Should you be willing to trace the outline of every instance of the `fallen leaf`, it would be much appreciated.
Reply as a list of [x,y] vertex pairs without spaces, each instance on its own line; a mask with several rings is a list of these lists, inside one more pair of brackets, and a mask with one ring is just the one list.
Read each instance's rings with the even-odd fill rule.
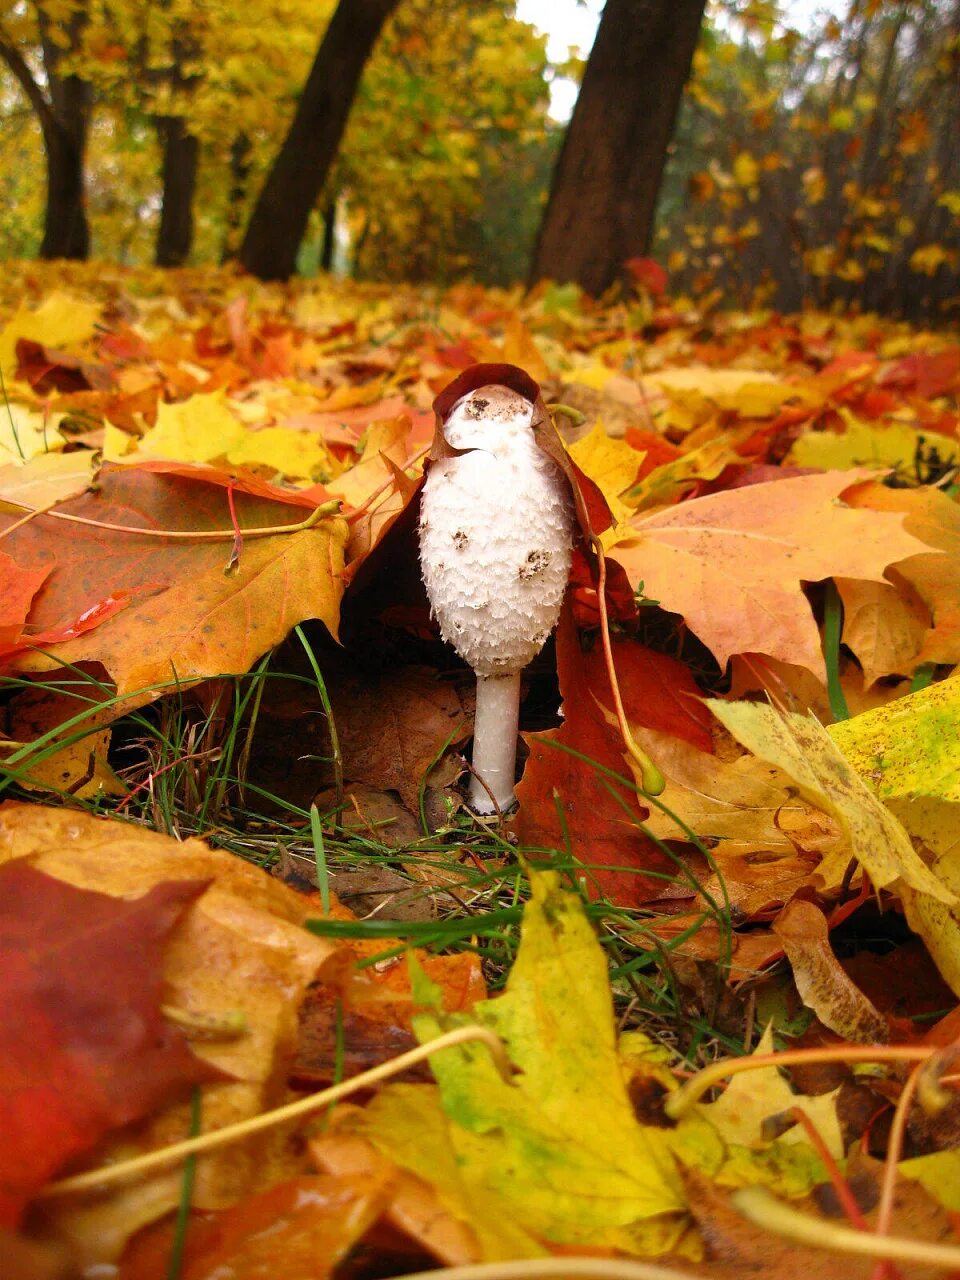
[[64,348],[81,344],[93,335],[96,322],[100,319],[101,309],[100,305],[85,298],[64,292],[54,291],[48,295],[38,307],[31,309],[23,299],[16,312],[0,332],[0,371],[8,386],[13,382],[17,371],[16,348],[19,340],[25,338],[51,347]]
[[57,452],[43,452],[30,459],[26,465],[9,464],[0,467],[0,503],[16,504],[18,518],[25,513],[24,508],[36,510],[81,494],[91,485],[98,466],[97,455],[91,450],[75,450],[69,453]]
[[930,874],[954,897],[952,902],[912,884],[903,891],[908,922],[923,938],[940,971],[955,992],[960,993],[960,866],[957,855],[960,850],[960,767],[955,749],[960,733],[960,676],[956,675],[881,708],[830,727],[830,735],[870,790],[930,852]]
[[208,887],[205,880],[164,881],[131,902],[67,885],[20,860],[0,866],[0,951],[4,972],[0,1050],[0,1121],[5,1136],[0,1168],[0,1214],[5,1225],[15,1225],[26,1202],[71,1159],[91,1149],[108,1131],[146,1115],[195,1083],[212,1078],[209,1066],[191,1053],[182,1033],[161,1018],[163,945],[184,909]]
[[[183,841],[74,810],[8,802],[0,806],[0,865],[29,857],[31,867],[77,888],[121,898],[147,893],[163,880],[207,880],[211,885],[186,915],[164,949],[162,971],[165,1004],[202,1023],[217,1025],[229,1014],[240,1021],[241,1033],[232,1038],[194,1041],[195,1053],[227,1078],[202,1086],[202,1127],[212,1129],[254,1115],[285,1100],[286,1075],[296,1049],[298,1006],[309,984],[322,975],[339,980],[350,958],[303,928],[316,905],[252,865],[194,839]],[[68,1243],[73,1256],[86,1265],[116,1260],[130,1234],[174,1208],[180,1196],[181,1173],[175,1166],[101,1193],[86,1193],[44,1203],[44,1231],[54,1239]],[[193,1203],[197,1209],[220,1208],[302,1170],[302,1155],[288,1146],[286,1130],[252,1138],[199,1159]],[[183,1138],[190,1131],[190,1104],[178,1102],[156,1110],[134,1130],[126,1130],[97,1149],[97,1163],[131,1156]]]
[[[336,634],[345,526],[338,518],[323,520],[310,530],[246,540],[236,574],[225,574],[231,541],[169,540],[55,522],[57,537],[50,538],[50,517],[39,517],[6,537],[6,550],[24,570],[46,568],[51,574],[30,621],[43,631],[74,620],[102,599],[105,588],[129,595],[129,606],[88,634],[54,646],[52,656],[32,655],[19,658],[19,669],[49,670],[62,663],[101,662],[120,692],[143,702],[158,695],[156,688],[248,669],[256,658],[283,639],[296,622],[317,616]],[[57,510],[108,523],[183,531],[232,530],[224,490],[198,480],[106,466],[96,491],[59,505]],[[296,508],[239,494],[234,499],[241,527],[269,527],[297,522],[302,517]],[[0,514],[0,526],[13,522]]]
[[900,576],[915,589],[933,615],[933,625],[914,661],[955,664],[960,661],[960,575],[956,570],[960,552],[960,504],[939,490],[929,487],[917,489],[893,489],[880,485],[869,485],[855,490],[849,497],[850,503],[860,509],[901,513],[905,516],[903,529],[936,549],[912,555],[897,564],[894,576]]
[[957,902],[956,896],[931,873],[914,849],[904,829],[879,802],[831,740],[827,731],[812,718],[794,715],[780,716],[772,707],[748,703],[728,703],[708,699],[708,707],[743,745],[787,774],[796,782],[802,796],[838,819],[846,835],[846,845],[830,854],[818,868],[827,886],[840,885],[850,858],[855,858],[867,873],[875,889],[900,881],[949,905]]
[[733,653],[759,653],[824,674],[824,664],[817,627],[800,585],[836,576],[882,581],[885,567],[927,549],[901,527],[903,520],[863,519],[863,513],[838,501],[841,493],[869,473],[851,471],[796,477],[694,499],[650,516],[633,519],[613,552],[633,582],[643,581],[645,592],[669,611],[679,613],[724,668]]
[[19,641],[35,596],[52,571],[48,568],[40,567],[25,570],[10,556],[0,550],[0,653],[15,646]]
[[880,678],[894,674],[911,675],[916,667],[931,623],[930,614],[915,590],[905,582],[900,590],[892,584],[840,578],[836,583],[844,609],[842,641],[856,656],[863,671],[865,685],[869,687]]
[[[305,1175],[243,1200],[235,1206],[189,1225],[180,1276],[185,1280],[259,1280],[270,1275],[282,1275],[288,1280],[327,1280],[383,1212],[388,1196],[388,1171],[378,1177]],[[131,1243],[116,1273],[119,1280],[155,1280],[170,1265],[174,1228],[172,1224]]]
[[[819,1163],[803,1127],[795,1123],[773,1140],[766,1134],[764,1125],[800,1106],[816,1128],[827,1150],[838,1160],[843,1154],[844,1146],[835,1106],[839,1089],[814,1097],[796,1095],[775,1066],[771,1065],[733,1076],[722,1094],[714,1102],[698,1104],[697,1113],[711,1123],[723,1137],[725,1143],[753,1149],[777,1145],[804,1149],[796,1154],[807,1157],[807,1173],[800,1169],[794,1171],[800,1178],[811,1177],[807,1188],[794,1188],[794,1194],[800,1189],[808,1189],[823,1176],[817,1176]],[[753,1052],[756,1057],[773,1052],[772,1028],[768,1026]],[[726,1173],[726,1185],[736,1185],[738,1165],[734,1164]],[[739,1171],[749,1176],[749,1166],[739,1165]]]
[[369,1140],[347,1131],[347,1126],[358,1113],[354,1107],[342,1106],[337,1109],[333,1125],[327,1132],[310,1140],[310,1154],[321,1170],[339,1176],[358,1174],[372,1176],[383,1170],[390,1173],[390,1194],[384,1216],[389,1224],[424,1247],[435,1258],[447,1267],[479,1261],[481,1252],[472,1229],[444,1207],[437,1192],[425,1181],[401,1169],[379,1153]]
[[958,452],[957,440],[929,431],[900,423],[879,424],[862,420],[841,405],[838,411],[842,430],[805,431],[793,444],[787,458],[788,463],[798,466],[832,470],[870,466],[880,469],[898,468],[907,473],[911,472],[919,444],[938,447],[942,458],[948,460]]
[[[611,696],[600,644],[583,650],[568,606],[564,607],[555,639],[564,721],[560,728],[526,736],[530,751],[517,792],[520,808],[514,823],[521,842],[530,848],[567,849],[578,865],[581,880],[588,893],[603,892],[619,903],[634,904],[661,895],[676,880],[677,867],[640,828],[648,808],[638,800],[620,731],[609,723]],[[678,736],[707,752],[712,746],[707,720],[697,688],[684,665],[626,639],[614,642],[613,655],[628,720]]]
[[[519,1073],[509,1083],[500,1077],[486,1049],[466,1046],[438,1054],[432,1059],[462,1179],[500,1194],[527,1231],[550,1241],[632,1249],[630,1230],[644,1219],[680,1209],[684,1203],[662,1131],[637,1125],[619,1066],[605,959],[576,896],[561,891],[556,873],[542,873],[531,878],[532,899],[525,909],[520,948],[504,994],[475,1008],[474,1017],[500,1034]],[[423,1039],[439,1033],[440,1024],[434,1015],[424,1015],[414,1023]]]
[[38,410],[8,398],[4,402],[0,418],[0,463],[7,465],[24,465],[37,458],[62,449],[66,442],[57,427],[64,415],[48,413],[46,409]]
[[885,1020],[845,973],[829,944],[828,924],[821,910],[813,902],[794,900],[784,907],[772,926],[790,962],[799,994],[805,1005],[813,1011],[821,1022],[843,1039],[858,1044],[886,1043],[889,1039],[889,1029]]

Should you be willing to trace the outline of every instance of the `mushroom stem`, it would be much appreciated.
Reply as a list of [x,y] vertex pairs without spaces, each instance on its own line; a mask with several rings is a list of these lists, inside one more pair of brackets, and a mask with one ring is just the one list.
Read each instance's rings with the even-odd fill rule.
[[515,775],[521,676],[519,672],[500,676],[487,676],[478,674],[474,742],[472,763],[475,775],[471,780],[468,797],[470,806],[477,814],[489,814],[508,811],[515,803],[514,785]]

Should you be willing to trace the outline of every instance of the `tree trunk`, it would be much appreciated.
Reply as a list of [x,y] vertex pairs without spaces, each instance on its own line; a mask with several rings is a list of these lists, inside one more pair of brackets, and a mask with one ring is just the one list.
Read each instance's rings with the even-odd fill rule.
[[86,259],[89,253],[89,231],[84,202],[84,158],[87,118],[85,111],[70,128],[64,128],[58,118],[44,132],[47,167],[47,194],[43,240],[39,255],[45,259]]
[[679,104],[699,35],[706,0],[607,0],[585,71],[579,96],[559,155],[533,261],[531,283],[544,278],[575,282],[593,296],[601,293],[622,275],[625,260],[648,252],[656,202]]
[[340,0],[318,51],[290,129],[256,203],[239,255],[242,267],[263,280],[286,279],[295,271],[297,253],[309,218],[337,152],[364,65],[383,26],[399,0]]
[[331,199],[324,208],[323,217],[323,238],[319,265],[322,270],[329,273],[332,269],[336,242],[336,199]]
[[[35,112],[42,131],[47,168],[47,192],[44,235],[40,255],[46,259],[59,258],[85,259],[89,251],[89,233],[84,204],[83,166],[91,99],[89,86],[76,76],[59,77],[57,70],[61,53],[56,45],[44,37],[43,48],[47,85],[46,94],[18,49],[0,38],[0,57],[20,85]],[[71,41],[75,41],[86,17],[79,10],[69,28]]]
[[60,36],[67,35],[68,45],[52,39],[49,18],[40,10],[41,45],[48,84],[47,91],[51,110],[45,121],[41,115],[47,161],[48,181],[45,231],[40,253],[44,259],[85,259],[89,252],[89,231],[84,200],[84,161],[92,98],[91,87],[75,74],[60,75],[61,60],[77,49],[87,20],[86,8],[79,7]]
[[156,123],[163,147],[162,182],[162,209],[155,254],[156,265],[162,267],[175,267],[183,265],[191,252],[193,233],[192,203],[195,189],[199,150],[199,140],[187,131],[184,120],[181,116],[158,117]]

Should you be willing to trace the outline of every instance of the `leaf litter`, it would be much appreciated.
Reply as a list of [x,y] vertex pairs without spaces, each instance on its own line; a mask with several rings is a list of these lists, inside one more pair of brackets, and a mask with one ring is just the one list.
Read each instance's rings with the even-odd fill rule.
[[[7,397],[0,434],[0,554],[4,740],[1,874],[26,877],[34,908],[9,895],[13,929],[50,989],[22,998],[68,1054],[91,1046],[91,1083],[46,1052],[1,1104],[53,1087],[46,1122],[1,1169],[23,1245],[86,1267],[118,1262],[125,1280],[165,1273],[184,1178],[176,1164],[106,1190],[55,1194],[50,1181],[156,1150],[188,1135],[197,1110],[201,1134],[259,1117],[308,1090],[355,1078],[455,1026],[480,1026],[506,1046],[508,1073],[480,1043],[443,1050],[411,1076],[198,1157],[182,1273],[349,1275],[368,1257],[398,1276],[422,1266],[588,1253],[596,1261],[653,1257],[690,1276],[760,1265],[774,1278],[838,1264],[829,1195],[846,1204],[856,1229],[887,1236],[903,1275],[927,1275],[929,1245],[958,1265],[948,1220],[954,1143],[935,1149],[933,1111],[950,1107],[958,951],[960,708],[955,692],[958,391],[949,336],[856,319],[701,313],[660,293],[599,305],[582,296],[452,289],[443,295],[306,282],[289,297],[224,272],[77,274],[61,265],[6,280],[0,346]],[[607,591],[599,597],[595,544],[578,553],[556,644],[525,673],[520,810],[504,829],[479,830],[462,807],[472,701],[469,672],[437,642],[419,580],[412,523],[435,397],[470,363],[518,360],[541,384],[571,453],[568,475],[601,491],[614,522],[602,535]],[[807,1093],[774,1065],[797,1040],[796,1008],[806,1009],[805,1052],[855,1064],[883,1127],[910,1077],[907,1145],[841,1123],[836,1092]],[[909,960],[914,929],[947,982],[939,1009],[902,995],[895,1009],[858,985],[857,954]],[[759,1063],[672,1120],[678,1079],[708,1062],[743,1063],[746,1050]],[[116,1058],[118,1018],[175,1044],[170,1071]],[[95,946],[103,967],[71,965],[54,983],[53,940],[75,934],[84,953],[99,913],[118,922]],[[379,891],[372,916],[356,918],[329,887],[372,872],[414,890]],[[132,999],[123,949],[142,934],[141,917],[159,932]],[[778,1244],[773,1195],[804,1211],[803,1246]],[[666,788],[648,795],[632,742],[655,762]],[[843,605],[841,643],[824,628],[832,582]],[[311,893],[272,880],[250,862],[276,866]],[[269,316],[270,358],[254,336]],[[24,1065],[0,1052],[3,1078]],[[887,1160],[865,1172],[867,1145]],[[187,289],[191,308],[162,305]]]

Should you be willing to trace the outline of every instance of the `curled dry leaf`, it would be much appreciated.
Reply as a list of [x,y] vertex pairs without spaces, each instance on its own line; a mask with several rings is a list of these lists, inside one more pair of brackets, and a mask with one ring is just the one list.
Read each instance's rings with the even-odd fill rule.
[[889,1038],[889,1029],[886,1021],[845,972],[830,947],[827,921],[822,911],[812,902],[795,899],[782,910],[772,926],[791,964],[797,988],[803,1003],[815,1013],[821,1022],[845,1040],[860,1044],[885,1043]]

